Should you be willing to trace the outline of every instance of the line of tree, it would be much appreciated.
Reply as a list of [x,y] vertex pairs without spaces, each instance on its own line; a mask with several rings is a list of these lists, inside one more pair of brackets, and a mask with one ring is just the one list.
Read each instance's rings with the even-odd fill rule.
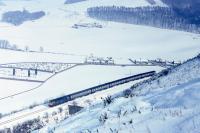
[[18,11],[20,10],[14,11],[10,11],[3,13],[2,17],[2,21],[5,22],[10,23],[16,26],[20,25],[21,24],[26,21],[29,21],[36,20],[44,16],[45,14],[45,12],[43,11],[33,12],[29,12],[29,11],[24,9],[23,11]]
[[6,40],[0,40],[0,47],[1,49],[5,49],[18,50],[18,49],[17,45],[13,44],[11,44]]
[[92,18],[109,21],[121,22],[125,23],[141,25],[153,26],[154,27],[169,29],[180,30],[189,32],[200,33],[200,25],[191,23],[190,22],[189,20],[179,16],[174,10],[173,8],[163,7],[142,7],[132,8],[126,7],[108,6],[103,6],[99,7],[95,7],[89,8],[87,10],[88,15]]
[[199,5],[200,7],[200,1],[198,0],[162,0],[162,2],[163,2],[169,6],[173,8],[181,9],[185,9],[189,8],[192,10],[190,11],[189,12],[189,13],[196,12],[196,11],[200,11]]
[[66,0],[64,4],[71,4],[80,2],[87,1],[85,0]]
[[188,19],[190,22],[191,23],[196,24],[200,24],[200,1],[198,0],[161,0],[165,3],[170,7],[173,8],[176,13],[181,17]]

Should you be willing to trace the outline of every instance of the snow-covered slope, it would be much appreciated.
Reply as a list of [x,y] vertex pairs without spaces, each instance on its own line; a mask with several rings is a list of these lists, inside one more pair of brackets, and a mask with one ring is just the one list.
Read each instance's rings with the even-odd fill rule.
[[[199,43],[200,37],[195,34],[176,31],[166,30],[148,27],[99,21],[89,18],[85,13],[88,7],[113,5],[120,6],[136,7],[139,6],[152,6],[145,0],[126,0],[122,2],[119,0],[89,0],[78,3],[70,4],[64,4],[64,0],[31,0],[27,1],[17,0],[4,1],[2,1],[6,6],[1,6],[0,15],[7,11],[21,10],[25,9],[31,12],[39,11],[43,11],[47,14],[40,19],[36,20],[33,22],[28,21],[18,26],[14,26],[6,23],[0,22],[0,34],[1,38],[7,40],[13,44],[17,44],[19,48],[23,49],[25,46],[29,46],[30,50],[38,50],[40,46],[44,46],[44,51],[48,51],[69,53],[69,55],[58,54],[40,53],[24,52],[16,51],[0,50],[0,63],[27,62],[56,62],[75,63],[83,62],[86,56],[94,52],[94,55],[106,57],[111,56],[118,60],[120,64],[122,60],[126,60],[126,64],[129,58],[137,59],[141,58],[146,59],[150,59],[161,58],[173,60],[183,60],[196,54],[199,49]],[[43,92],[38,93],[42,99],[38,98],[37,102],[41,100],[56,96],[62,94],[67,94],[71,89],[65,90],[66,86],[70,86],[76,90],[81,88],[70,85],[64,81],[65,77],[69,78],[73,75],[73,79],[70,83],[72,84],[78,81],[83,83],[87,82],[88,84],[83,87],[87,88],[92,85],[107,81],[126,76],[128,72],[132,74],[152,70],[161,70],[156,67],[152,68],[137,68],[135,67],[126,69],[106,67],[97,67],[90,69],[96,71],[96,76],[93,74],[86,82],[85,77],[82,73],[84,71],[86,76],[89,67],[87,70],[83,67],[77,67],[81,70],[61,74],[61,75],[50,80],[45,86],[39,89]],[[15,94],[24,90],[24,91],[39,85],[37,84],[30,84],[11,82],[8,84],[2,80],[1,83],[5,87],[1,89],[5,92],[0,94],[2,98],[10,94]],[[19,102],[23,107],[35,99],[23,100],[31,96],[25,96],[20,100],[14,98],[10,100],[8,110],[5,108],[0,110],[2,112],[17,108],[19,107],[14,105],[16,100],[22,101],[24,102]],[[97,22],[103,26],[103,29],[91,28],[84,28],[76,29],[72,28],[73,25],[79,23],[92,23]],[[53,90],[51,91],[53,95],[45,96],[43,94],[49,90],[49,85]],[[165,6],[160,0],[156,0],[157,6]],[[102,74],[102,71],[108,71],[107,76]],[[90,78],[94,80],[97,79],[92,83],[88,83]],[[115,77],[116,71],[120,73],[120,76]],[[110,78],[101,81],[105,76]],[[64,83],[54,84],[61,80]]]
[[[1,6],[0,14],[9,11],[14,11],[18,10],[22,11],[25,9],[30,12],[45,11],[45,16],[32,22],[33,21],[27,21],[17,26],[2,22],[0,22],[0,28],[1,26],[0,34],[1,38],[9,41],[10,43],[15,44],[23,50],[26,45],[32,50],[37,50],[38,52],[40,46],[44,46],[44,51],[48,51],[69,53],[69,55],[59,54],[41,53],[25,52],[5,50],[0,50],[0,63],[2,64],[6,63],[29,62],[54,62],[77,63],[83,62],[86,56],[92,53],[96,55],[107,57],[108,56],[113,56],[117,59],[126,59],[128,62],[128,58],[132,56],[134,51],[131,51],[123,45],[128,45],[135,48],[140,47],[135,52],[143,47],[131,45],[133,44],[128,40],[132,40],[132,36],[121,36],[127,32],[131,34],[140,34],[144,31],[139,31],[140,33],[130,33],[141,28],[130,25],[119,24],[113,23],[109,24],[106,22],[99,22],[106,28],[98,29],[94,28],[88,29],[73,29],[72,27],[74,24],[82,22],[89,23],[97,21],[87,17],[85,13],[88,7],[103,5],[131,6],[131,7],[151,5],[145,0],[137,0],[133,2],[132,0],[126,0],[122,2],[119,0],[90,0],[72,4],[64,4],[65,0],[24,0],[2,0],[5,6]],[[0,101],[0,105],[3,106],[7,103],[7,108],[0,109],[0,112],[3,113],[11,111],[33,103],[34,102],[43,102],[43,100],[58,96],[62,94],[68,94],[75,91],[119,78],[127,76],[127,74],[132,74],[142,72],[149,70],[160,69],[154,68],[124,68],[116,67],[118,68],[104,67],[86,67],[82,66],[72,70],[72,71],[62,73],[61,75],[56,76],[49,81],[35,92],[25,95],[6,100]],[[7,96],[25,91],[38,86],[38,84],[1,80],[2,89],[3,93],[0,94],[0,98],[3,98]],[[141,36],[135,39],[135,43],[142,44],[136,41],[143,41]],[[114,49],[121,49],[120,55],[117,51],[111,52]],[[49,95],[45,95],[48,91],[52,92]],[[114,35],[119,39],[112,39]],[[157,5],[163,6],[160,1]],[[136,58],[141,58],[138,53]],[[32,97],[38,94],[38,98]],[[14,103],[18,100],[18,104]],[[74,83],[79,82],[79,85]],[[64,81],[68,78],[67,82]],[[167,32],[163,34],[169,34]],[[91,69],[92,73],[89,73]],[[87,79],[84,77],[87,75]],[[108,78],[104,78],[105,75]],[[108,73],[103,73],[105,71]],[[74,91],[71,90],[72,87]],[[143,56],[147,56],[147,54]]]
[[[85,132],[83,133],[92,132],[96,133],[98,132],[102,133],[107,132],[120,132],[127,133],[125,132],[147,133],[151,132],[156,133],[197,133],[200,129],[200,103],[200,89],[199,91],[200,83],[199,77],[200,65],[200,58],[197,57],[179,66],[174,69],[167,75],[159,78],[160,81],[158,85],[156,80],[149,83],[145,83],[138,87],[142,90],[148,90],[148,93],[138,93],[137,92],[138,96],[130,97],[128,98],[122,97],[114,99],[113,103],[105,107],[104,108],[103,103],[98,103],[86,108],[79,113],[74,116],[70,117],[62,123],[44,128],[40,132],[54,131],[58,133],[63,132]],[[101,122],[103,117],[105,121]]]
[[200,60],[199,56],[185,62],[185,63],[180,66],[176,67],[177,68],[167,70],[167,76],[162,76],[159,78],[147,83],[145,83],[135,88],[134,89],[134,90],[140,92],[138,93],[143,94],[147,93],[152,90],[159,88],[165,88],[174,86],[179,85],[185,83],[189,81],[198,80],[200,77]]
[[[82,2],[71,4],[64,4],[65,0],[0,0],[5,4],[0,6],[0,16],[5,12],[25,9],[31,12],[43,11],[45,12],[45,16],[34,21],[27,21],[17,27],[7,23],[0,22],[0,35],[1,39],[6,40],[22,49],[26,46],[29,46],[30,50],[39,50],[40,46],[44,47],[44,51],[48,51],[62,53],[69,53],[68,55],[60,54],[38,53],[4,50],[0,50],[0,63],[27,62],[59,62],[72,63],[83,62],[86,56],[90,55],[92,52],[95,56],[106,57],[111,56],[115,59],[122,61],[126,63],[128,58],[141,59],[153,59],[160,58],[172,60],[184,60],[197,54],[200,49],[199,44],[200,40],[200,36],[197,34],[155,28],[110,22],[101,21],[89,18],[86,13],[87,7],[102,6],[124,6],[128,7],[153,6],[146,0],[118,0],[87,0]],[[35,102],[40,103],[47,99],[59,96],[63,94],[67,94],[99,84],[129,75],[151,70],[161,70],[161,68],[153,67],[139,67],[141,68],[131,67],[124,68],[118,67],[96,66],[78,66],[78,67],[57,75],[35,91],[15,97],[0,101],[0,113],[6,113],[16,109],[21,109],[21,107],[27,106]],[[0,88],[3,93],[0,93],[1,98],[10,94],[14,94],[37,86],[38,84],[19,82],[0,80]],[[76,29],[71,27],[75,24],[92,24],[97,23],[103,27],[101,28],[89,27]],[[150,101],[139,98],[139,99],[133,102],[138,108],[144,104],[147,108],[151,107]],[[130,101],[131,106],[132,103],[131,99],[117,99],[115,104],[126,107],[125,102]],[[98,122],[99,115],[105,111],[98,105],[94,110],[103,110],[98,112],[95,117]],[[169,86],[174,86],[177,81],[182,81],[178,83],[185,83],[186,81],[177,78],[174,82],[170,82]],[[166,6],[159,0],[155,0],[157,6]],[[83,120],[88,113],[87,111],[79,120]],[[163,79],[162,85],[158,88],[167,86]],[[143,92],[148,92],[149,88],[148,88]],[[79,123],[73,122],[79,127]],[[68,130],[73,129],[77,127],[72,127]],[[70,118],[71,120],[75,118]],[[96,127],[91,127],[92,129]],[[142,94],[146,93],[138,93]]]

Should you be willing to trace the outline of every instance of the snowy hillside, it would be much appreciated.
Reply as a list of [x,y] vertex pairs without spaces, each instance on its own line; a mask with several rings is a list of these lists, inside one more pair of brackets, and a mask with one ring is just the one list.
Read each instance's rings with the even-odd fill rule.
[[200,78],[200,60],[199,56],[198,56],[194,58],[189,60],[180,66],[177,67],[173,69],[169,69],[164,72],[166,76],[162,76],[159,78],[151,81],[147,83],[145,83],[135,88],[133,85],[133,87],[134,91],[138,91],[139,94],[146,94],[150,91],[159,88],[166,88],[178,85],[185,83],[189,81],[194,81],[192,80],[198,81],[198,78]]
[[[58,52],[67,54],[54,54],[48,53],[26,52],[5,50],[5,49],[0,50],[0,63],[3,64],[8,63],[31,62],[82,63],[89,54],[93,53],[98,56],[106,57],[111,56],[115,59],[116,63],[131,63],[127,58],[141,59],[152,59],[161,58],[169,60],[184,60],[196,54],[199,50],[199,43],[200,37],[196,34],[161,29],[149,27],[139,26],[94,20],[88,17],[85,13],[89,7],[102,6],[109,6],[113,5],[118,6],[136,7],[141,6],[152,6],[147,0],[126,0],[122,2],[119,0],[100,0],[92,0],[84,1],[72,4],[64,4],[65,0],[47,0],[34,0],[24,1],[18,0],[4,1],[1,1],[6,5],[1,7],[0,14],[10,11],[21,11],[26,10],[30,12],[44,11],[46,15],[38,20],[25,22],[18,26],[11,25],[0,21],[0,27],[2,27],[0,33],[1,38],[7,40],[12,44],[15,44],[18,48],[38,51],[41,46],[44,48],[44,51]],[[38,99],[30,98],[27,100],[23,100],[33,94],[26,95],[19,97],[13,97],[7,101],[8,108],[1,109],[0,112],[5,113],[35,102],[43,102],[39,100],[43,100],[69,93],[71,89],[66,89],[66,85],[71,87],[75,90],[80,89],[81,85],[78,86],[73,84],[78,81],[85,84],[83,88],[91,87],[89,85],[94,85],[119,78],[129,75],[150,70],[161,70],[161,68],[153,67],[134,67],[122,68],[118,67],[114,68],[108,67],[89,67],[85,66],[72,69],[72,72],[66,72],[53,78],[43,86],[39,88],[40,95]],[[5,91],[0,96],[2,98],[38,87],[41,84],[35,83],[30,83],[1,80]],[[99,24],[104,28],[83,28],[75,29],[71,27],[75,24],[92,24],[95,22]],[[89,76],[87,73],[88,69],[97,73],[93,74],[87,80],[82,73]],[[161,1],[156,0],[156,6],[165,6]],[[43,94],[52,89],[52,93],[46,96]],[[13,101],[21,101],[20,105],[12,106],[16,103]],[[36,79],[42,79],[47,77],[49,75],[42,75],[43,78],[39,77]],[[64,82],[66,78],[70,79],[70,83]],[[91,78],[95,81],[92,83],[88,83]],[[59,81],[63,81],[63,83],[55,84]],[[107,74],[102,74],[103,71],[107,71]],[[73,75],[73,80],[69,76]],[[104,76],[109,77],[104,80]],[[5,104],[3,100],[0,104]]]
[[[118,79],[137,74],[150,71],[154,71],[159,72],[163,70],[163,66],[150,66],[144,63],[138,66],[134,66],[134,60],[141,61],[158,60],[162,59],[163,62],[179,62],[195,56],[199,51],[200,35],[194,33],[152,27],[145,25],[134,25],[134,23],[121,23],[91,18],[87,12],[89,8],[100,7],[123,7],[124,10],[128,9],[148,7],[150,10],[156,7],[163,8],[169,7],[160,0],[0,0],[0,133],[3,129],[12,127],[27,120],[46,117],[44,114],[52,116],[50,122],[46,119],[42,119],[43,126],[48,125],[40,132],[46,132],[56,127],[56,132],[77,132],[82,131],[87,132],[91,131],[96,132],[115,132],[120,131],[127,132],[127,128],[139,133],[144,132],[160,132],[161,129],[170,129],[165,131],[174,131],[174,126],[187,128],[188,129],[197,130],[199,126],[198,119],[199,107],[196,106],[199,100],[199,86],[200,63],[199,58],[196,58],[168,71],[167,76],[163,76],[158,79],[156,78],[147,83],[144,82],[132,87],[134,94],[138,97],[127,98],[121,97],[116,99],[109,105],[103,108],[102,98],[111,95],[119,94],[139,81],[135,81],[111,88],[85,97],[79,98],[61,105],[51,108],[43,103],[51,99],[66,95]],[[68,111],[68,104],[77,103],[85,108],[81,112],[74,116],[68,116],[65,111]],[[87,64],[86,60],[90,57],[96,57],[100,62],[100,64]],[[101,64],[103,59],[112,59],[113,64]],[[61,115],[57,112],[60,107],[64,110]],[[61,121],[67,119],[60,124],[55,124],[59,120]],[[152,19],[153,22],[157,23],[159,19]],[[190,123],[184,122],[187,116]],[[195,26],[189,25],[191,29],[195,30]],[[87,120],[89,121],[85,125],[81,125]],[[167,25],[158,23],[167,27],[172,25]],[[196,114],[197,118],[192,118]],[[21,132],[19,133],[27,133],[27,131]],[[105,111],[109,118],[105,115]]]
[[[95,22],[95,20],[89,18],[85,13],[88,7],[91,7],[99,5],[107,5],[130,6],[132,7],[150,5],[147,1],[138,0],[133,2],[129,0],[122,2],[118,0],[103,1],[95,0],[84,1],[76,4],[64,4],[64,0],[51,1],[43,0],[45,1],[36,0],[24,1],[18,0],[2,1],[6,6],[1,6],[0,14],[2,15],[7,12],[11,11],[32,12],[44,11],[46,15],[41,18],[34,21],[28,21],[16,26],[1,21],[0,26],[2,29],[0,33],[1,38],[7,40],[12,44],[14,44],[20,49],[34,50],[38,51],[41,46],[44,48],[44,51],[49,51],[59,53],[67,53],[65,54],[58,54],[44,53],[30,52],[12,51],[4,49],[0,49],[0,53],[1,57],[0,62],[2,64],[9,63],[32,62],[46,62],[69,63],[82,63],[85,59],[85,57],[93,53],[98,56],[104,56],[102,57],[113,56],[116,62],[123,63],[132,63],[127,59],[132,56],[134,51],[130,51],[122,42],[127,42],[126,46],[133,47],[140,47],[135,52],[142,48],[141,43],[145,44],[147,42],[143,42],[142,35],[143,30],[148,30],[145,28],[137,34],[140,35],[134,42],[128,42],[128,40],[132,40],[132,36],[120,36],[128,31],[131,34],[135,34],[136,29],[140,29],[143,27],[136,27],[132,25],[117,24],[115,23],[108,24],[107,22],[97,22],[103,25],[106,28],[99,29],[93,28],[89,29],[85,28],[81,29],[73,29],[72,26],[77,23],[88,23]],[[72,70],[72,72],[66,72],[56,76],[41,87],[39,83],[31,83],[10,81],[0,80],[1,84],[4,86],[3,91],[0,95],[0,99],[36,88],[40,91],[38,91],[17,97],[13,97],[7,101],[7,108],[0,109],[0,113],[4,113],[19,109],[25,106],[38,102],[40,103],[47,99],[70,93],[71,89],[77,90],[90,87],[92,85],[96,85],[132,74],[133,74],[150,70],[160,70],[161,68],[154,67],[146,68],[141,68],[133,67],[125,68],[115,67],[117,68],[105,67],[81,66]],[[121,53],[115,52],[110,52],[114,49],[121,49]],[[134,58],[141,58],[140,53],[134,54]],[[194,39],[187,35],[187,42]],[[1,107],[5,105],[5,100],[0,102]],[[31,96],[38,94],[41,95],[36,98]],[[77,82],[84,83],[84,85],[78,84],[73,84]],[[44,94],[50,90],[51,94],[47,95]],[[113,35],[119,38],[117,40],[113,39]],[[163,30],[164,36],[169,33]],[[49,75],[42,75],[42,79],[48,76]],[[163,5],[159,0],[157,5]],[[87,75],[89,79],[85,79],[84,75]],[[65,82],[66,78],[71,82]],[[93,78],[93,82],[87,83]],[[149,53],[144,54],[147,58]],[[156,54],[153,58],[158,58]],[[90,76],[89,68],[92,72]],[[16,100],[20,104],[15,104]],[[134,43],[139,46],[131,45]],[[62,81],[61,83],[57,84],[58,81]],[[103,71],[107,71],[107,73],[102,73]],[[193,45],[197,45],[195,41]],[[96,71],[96,75],[92,74]],[[67,85],[70,89],[66,89]],[[184,33],[179,37],[184,36]],[[41,77],[36,78],[41,80]],[[153,43],[156,40],[152,40]],[[172,59],[170,56],[168,59]],[[71,75],[73,75],[73,81]],[[109,78],[104,78],[105,76]]]
[[[175,133],[179,132],[184,133],[197,133],[200,129],[200,114],[199,110],[200,108],[199,104],[200,100],[200,89],[199,91],[200,83],[199,77],[200,67],[200,58],[197,57],[175,68],[176,69],[171,70],[169,74],[158,79],[160,80],[159,85],[156,79],[150,83],[145,83],[137,87],[143,90],[148,90],[148,93],[139,93],[138,96],[129,97],[129,98],[122,97],[114,99],[112,103],[104,107],[102,102],[93,105],[83,110],[75,115],[70,117],[62,123],[47,127],[39,132],[55,131],[56,133],[65,132],[82,132],[86,133],[91,132],[97,133],[112,132],[126,132],[147,133],[151,132],[156,133]],[[135,94],[135,91],[132,93]]]

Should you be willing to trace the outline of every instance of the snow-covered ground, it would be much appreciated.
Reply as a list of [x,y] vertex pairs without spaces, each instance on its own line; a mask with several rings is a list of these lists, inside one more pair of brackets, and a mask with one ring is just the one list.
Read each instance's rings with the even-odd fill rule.
[[[5,107],[7,108],[1,108],[0,111],[5,113],[11,111],[16,110],[23,107],[28,106],[34,103],[41,103],[48,99],[53,98],[55,98],[62,95],[65,95],[85,89],[114,80],[132,75],[137,74],[141,72],[153,70],[156,68],[154,67],[139,68],[137,67],[123,67],[115,66],[117,67],[107,66],[96,66],[88,65],[90,66],[85,65],[87,66],[78,66],[74,68],[68,70],[53,77],[46,82],[41,86],[35,90],[20,95],[5,99],[0,101],[0,106]],[[26,91],[28,87],[27,86],[23,87],[19,86],[19,87],[14,84],[13,88],[9,89],[11,85],[7,85],[4,91],[3,89],[3,92],[5,93],[1,93],[1,97],[5,97],[9,94],[12,95],[22,91]],[[157,68],[158,71],[161,68]],[[16,103],[17,100],[17,105]]]
[[[50,114],[51,116],[53,112],[58,111],[59,108],[62,108],[68,112],[68,105],[72,105],[76,102],[79,106],[86,107],[94,103],[101,102],[102,100],[102,98],[104,98],[110,95],[117,94],[122,91],[126,88],[128,88],[133,84],[138,82],[140,81],[132,81],[132,82],[114,87],[107,90],[102,91],[83,97],[73,100],[75,101],[70,101],[64,104],[51,108],[49,108],[45,105],[41,105],[33,108],[29,108],[13,114],[7,116],[0,119],[0,130],[3,129],[7,128],[5,127],[11,128],[9,127],[15,126],[19,123],[23,123],[24,121],[39,117],[43,118],[46,113]],[[56,122],[52,120],[52,124]],[[63,119],[64,118],[59,119],[62,121]],[[67,112],[67,117],[69,116]]]
[[[6,50],[0,49],[0,64],[24,62],[41,62],[80,63],[84,62],[85,58],[92,53],[96,56],[105,57],[113,57],[116,63],[120,63],[131,64],[128,58],[137,59],[152,59],[161,58],[169,60],[185,60],[199,53],[200,47],[199,48],[200,35],[191,33],[141,26],[101,21],[88,18],[86,11],[88,7],[101,6],[125,6],[129,7],[148,6],[152,6],[145,0],[114,0],[87,0],[79,3],[69,4],[64,4],[65,0],[1,0],[0,5],[0,16],[5,12],[25,9],[30,11],[44,11],[47,15],[40,19],[33,21],[28,21],[18,26],[14,26],[6,23],[0,22],[0,35],[1,39],[6,40],[22,49],[27,46],[32,50],[38,51],[41,46],[48,52],[65,53],[65,54],[40,53],[34,52],[25,52]],[[47,99],[53,98],[88,88],[95,85],[142,72],[153,70],[159,71],[163,68],[153,67],[130,67],[108,66],[102,66],[82,65],[63,72],[56,75],[40,86],[36,90],[6,99],[0,101],[0,113],[7,113],[14,110],[20,109],[36,102],[40,103]],[[152,112],[150,108],[157,104],[152,102],[156,99],[148,100],[149,96],[159,92],[151,92],[147,96],[131,99],[119,98],[113,103],[115,107],[111,112],[107,111],[112,114],[123,106],[128,108],[132,105],[143,108],[149,108],[149,109],[140,109],[145,112],[141,118],[149,118],[161,112],[155,119],[159,121],[166,110],[158,108],[156,112]],[[15,81],[0,80],[0,98],[4,97],[34,88],[41,84]],[[176,76],[172,76],[173,81],[166,83],[170,80],[165,78],[161,79],[159,88],[166,88],[170,90],[178,82],[179,84],[186,83],[188,78],[195,80],[198,73],[194,71],[189,75]],[[79,125],[89,113],[87,111],[67,120],[64,124],[68,126],[69,131],[81,126]],[[99,115],[108,109],[109,107],[103,109],[101,105],[89,110],[99,110],[99,114],[95,112],[94,119],[79,130],[87,128],[94,129],[97,127],[86,127],[93,125],[98,124]],[[75,24],[80,24],[83,23],[99,23],[104,28],[81,28],[75,29],[71,27]],[[134,124],[139,123],[138,126],[134,125],[134,129],[139,132],[141,130],[146,132],[147,130],[154,131],[151,127],[156,125],[147,125],[145,128],[140,128],[145,122],[141,124],[136,120]],[[183,86],[187,88],[197,88],[199,84],[191,81],[193,83]],[[157,80],[151,87],[147,86],[143,94],[153,88],[154,85],[157,89]],[[157,6],[166,6],[159,0],[155,0]],[[185,68],[179,73],[187,73],[190,69]],[[188,116],[194,112],[185,109],[184,112],[188,113]],[[140,114],[134,113],[133,118],[137,117],[139,121]],[[178,107],[172,107],[168,110],[176,111]],[[118,118],[112,118],[110,123],[112,124],[112,120],[116,123]],[[73,120],[80,117],[80,123]],[[56,129],[59,131],[63,130],[63,127]],[[169,91],[169,95],[176,95]],[[111,129],[105,127],[106,132]],[[74,123],[71,127],[67,124]],[[110,94],[116,91],[111,90]],[[93,118],[92,114],[88,119]],[[121,91],[127,87],[120,89]],[[191,92],[191,95],[196,93]],[[184,76],[186,80],[182,79]],[[171,122],[171,115],[169,119]],[[104,126],[100,127],[98,128],[104,128]],[[127,128],[121,127],[125,130]],[[196,71],[194,65],[192,65]],[[129,113],[127,117],[131,115]],[[159,125],[165,127],[165,125]]]
[[[94,104],[86,108],[80,112],[75,115],[70,117],[66,120],[58,124],[48,126],[38,132],[41,133],[55,130],[56,133],[65,132],[82,132],[86,133],[91,132],[97,133],[112,132],[121,132],[125,133],[129,132],[142,133],[140,132],[147,133],[151,132],[156,133],[194,133],[199,132],[200,128],[200,104],[199,106],[200,98],[200,89],[199,91],[200,83],[199,77],[200,65],[200,57],[193,59],[182,65],[174,69],[166,76],[159,78],[160,82],[158,84],[157,80],[152,81],[149,83],[145,83],[140,86],[138,90],[147,90],[148,93],[141,91],[135,94],[139,95],[127,98],[123,97],[114,99],[111,104],[104,107],[102,102]],[[104,122],[99,118],[103,118]],[[173,84],[176,82],[178,84]],[[105,117],[107,114],[107,118]]]
[[[33,22],[26,22],[19,26],[14,26],[1,22],[0,25],[1,29],[0,34],[1,38],[7,40],[12,43],[17,44],[20,48],[24,48],[24,46],[28,46],[34,50],[39,50],[39,46],[43,46],[45,51],[56,51],[68,53],[72,53],[82,55],[89,55],[91,52],[98,56],[111,56],[120,58],[121,57],[128,58],[126,57],[143,58],[151,58],[153,59],[158,58],[181,60],[186,59],[198,53],[199,49],[199,35],[183,32],[160,29],[149,27],[115,23],[111,22],[100,21],[88,18],[86,12],[87,8],[90,7],[104,5],[113,5],[133,7],[151,5],[145,0],[126,0],[122,2],[119,0],[90,0],[73,4],[63,4],[65,0],[46,0],[40,1],[38,0],[34,1],[3,1],[7,6],[1,6],[0,14],[6,11],[13,10],[23,10],[23,8],[32,11],[44,10],[48,14],[44,17]],[[77,23],[93,23],[95,22],[102,24],[103,28],[86,28],[76,29],[70,27]],[[120,48],[120,52],[116,51]],[[36,59],[40,61],[40,58]]]
[[[33,22],[26,22],[19,26],[15,26],[1,22],[0,23],[1,30],[0,33],[1,38],[7,40],[13,44],[17,44],[18,47],[23,49],[25,46],[29,46],[31,50],[38,50],[41,45],[45,51],[51,51],[53,52],[68,53],[66,54],[38,53],[34,52],[27,52],[4,50],[0,50],[0,56],[1,54],[0,63],[3,64],[7,63],[30,62],[50,62],[73,63],[80,63],[84,62],[85,58],[92,53],[95,55],[104,57],[113,56],[116,63],[124,63],[129,64],[128,58],[138,59],[141,58],[156,58],[160,55],[153,56],[147,56],[153,54],[148,52],[152,49],[150,45],[145,47],[150,47],[144,49],[144,46],[147,42],[142,36],[151,36],[149,38],[160,29],[156,29],[147,27],[129,25],[116,23],[98,22],[103,25],[103,29],[98,29],[94,28],[90,29],[74,29],[70,27],[79,22],[96,22],[97,20],[89,19],[85,13],[88,7],[102,5],[112,5],[125,6],[127,5],[132,7],[149,5],[148,1],[142,1],[138,0],[133,2],[129,0],[124,1],[123,3],[118,0],[103,1],[95,0],[96,1],[90,0],[75,4],[65,5],[63,0],[56,1],[52,0],[20,1],[21,0],[13,1],[3,1],[2,1],[6,6],[1,6],[0,15],[7,11],[21,10],[26,9],[30,11],[35,11],[44,10],[48,14],[44,17]],[[97,66],[93,67],[91,66],[85,69],[87,67],[80,67],[73,69],[73,72],[66,72],[53,78],[46,84],[40,88],[37,89],[43,91],[43,93],[39,92],[34,94],[40,95],[37,102],[41,102],[40,100],[58,96],[58,95],[71,93],[71,89],[65,89],[68,87],[72,88],[76,90],[82,86],[81,89],[91,87],[90,85],[94,85],[126,76],[129,73],[133,74],[150,70],[161,70],[156,68],[139,68],[135,67],[123,69],[119,67],[114,68]],[[10,81],[1,80],[3,83],[2,89],[3,93],[0,94],[1,98],[31,89],[38,86],[38,83],[30,83]],[[24,106],[24,102],[28,103],[36,101],[29,96],[21,96],[21,101],[14,97],[10,100],[6,101],[7,104],[7,108],[1,109],[0,112],[4,112],[19,108]],[[152,33],[148,33],[148,35],[143,35],[149,28]],[[164,37],[169,31],[161,30]],[[67,76],[69,78],[70,84],[64,80]],[[51,93],[49,96],[44,96],[47,91]],[[153,39],[152,41],[147,40],[152,43],[158,41]],[[15,105],[14,101],[18,101],[19,105]],[[89,69],[96,73],[90,74]],[[193,39],[187,35],[188,37],[187,41]],[[137,35],[134,40],[132,35]],[[113,49],[120,49],[120,53],[116,50]],[[5,100],[0,102],[5,104]],[[197,45],[195,41],[193,45]],[[81,84],[73,84],[77,82]],[[9,101],[13,101],[11,105]],[[175,31],[170,31],[175,34]],[[143,53],[138,53],[139,50]],[[181,32],[180,32],[180,34],[186,34]],[[28,98],[30,100],[23,100]],[[197,35],[191,34],[193,36]],[[182,57],[178,59],[183,59]],[[105,71],[108,73],[103,73]]]
[[[200,61],[198,57],[195,58],[191,60],[193,61],[189,60],[180,66],[182,67],[177,67],[171,70],[169,70],[168,75],[169,76],[164,76],[159,78],[154,81],[154,80],[149,83],[146,83],[136,88],[134,88],[134,90],[141,94],[145,94],[152,90],[157,89],[158,87],[162,89],[163,88],[170,87],[178,85],[185,83],[189,81],[198,81],[198,80],[200,77]],[[144,88],[146,89],[143,89]]]

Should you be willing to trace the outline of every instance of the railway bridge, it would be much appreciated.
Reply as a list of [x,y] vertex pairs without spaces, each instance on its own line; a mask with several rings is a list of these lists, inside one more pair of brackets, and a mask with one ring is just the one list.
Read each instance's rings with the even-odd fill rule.
[[[6,76],[0,75],[0,79],[13,80],[21,81],[34,82],[40,82],[42,83],[46,81],[44,80],[39,80],[37,79],[39,73],[45,73],[49,75],[50,76],[55,75],[55,74],[63,71],[74,66],[83,65],[93,65],[112,66],[119,66],[123,67],[132,66],[157,66],[165,68],[173,67],[178,65],[181,63],[180,62],[161,60],[163,59],[147,60],[137,60],[129,58],[126,63],[123,63],[115,62],[115,60],[111,57],[102,58],[91,56],[87,58],[86,58],[84,62],[63,63],[61,62],[20,62],[16,63],[0,64],[0,71],[5,71],[5,69],[11,74],[8,74],[13,76],[14,77]],[[22,74],[25,75],[25,79],[21,79],[21,75],[16,75],[20,73],[24,73]],[[37,78],[31,78],[33,77],[33,76]]]

